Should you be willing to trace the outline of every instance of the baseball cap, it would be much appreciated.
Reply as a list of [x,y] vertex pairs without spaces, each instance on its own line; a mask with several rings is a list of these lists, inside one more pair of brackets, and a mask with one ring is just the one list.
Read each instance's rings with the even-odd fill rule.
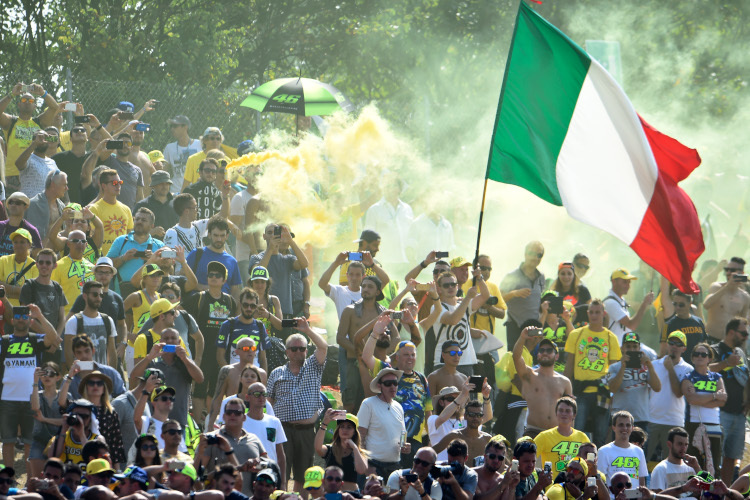
[[274,471],[270,468],[266,468],[262,470],[256,475],[256,479],[261,478],[259,477],[264,476],[270,478],[274,483],[278,484],[278,477]]
[[128,112],[134,112],[135,107],[134,106],[131,102],[125,101],[120,101],[116,107],[118,110]]
[[76,408],[86,408],[93,411],[94,405],[89,401],[85,399],[80,398],[70,403],[67,409],[67,413],[71,412]]
[[412,342],[409,340],[403,340],[398,343],[394,351],[394,354],[398,353],[402,348],[409,346],[414,347],[416,350],[416,345]]
[[440,398],[450,395],[455,394],[459,394],[460,392],[458,388],[454,386],[448,386],[443,388],[439,391],[438,396]]
[[30,203],[30,201],[29,197],[25,194],[19,191],[16,191],[7,197],[6,202],[6,203],[12,200],[19,200],[23,201],[26,205],[28,207]]
[[13,239],[17,236],[20,236],[24,238],[30,242],[28,243],[32,243],[32,237],[29,231],[23,228],[20,228],[11,233],[9,237],[12,243]]
[[158,265],[154,264],[148,264],[143,267],[143,269],[141,273],[142,277],[149,276],[158,273],[164,274],[164,272]]
[[127,478],[138,482],[144,485],[148,485],[148,476],[147,472],[143,469],[139,467],[135,466],[131,466],[126,469],[123,474],[115,474],[114,478],[121,480]]
[[458,268],[466,266],[471,266],[471,263],[459,255],[458,257],[455,257],[449,261],[451,268]]
[[150,317],[155,319],[160,315],[165,313],[177,307],[180,304],[178,303],[173,304],[169,299],[163,298],[159,298],[152,303],[150,307]]
[[148,153],[149,160],[153,163],[155,163],[161,161],[166,161],[166,160],[163,154],[160,150],[153,150]]
[[170,393],[174,396],[176,395],[176,391],[174,388],[167,386],[162,386],[154,389],[150,397],[151,402],[153,402],[164,393]]
[[186,463],[184,467],[181,469],[177,469],[174,471],[182,474],[190,478],[194,481],[198,480],[197,479],[197,474],[196,470],[192,464],[188,463]]
[[694,478],[694,477],[699,479],[704,482],[712,482],[715,480],[713,476],[707,471],[701,471],[697,473],[692,475],[688,475],[688,479]]
[[364,229],[360,234],[360,238],[353,241],[353,242],[357,243],[362,241],[366,241],[367,243],[371,243],[374,241],[381,239],[380,235],[376,231],[368,229]]
[[79,203],[71,202],[65,206],[65,208],[69,208],[75,211],[81,211],[82,209],[82,207]]
[[[346,415],[344,421],[348,421],[353,423],[357,428],[358,426],[358,417],[351,413],[346,413]],[[341,422],[339,421],[338,421],[336,422]]]
[[212,133],[220,135],[223,139],[223,135],[221,131],[218,127],[207,127],[203,133],[204,137]]
[[113,262],[111,258],[104,256],[106,257],[100,257],[96,262],[94,269],[95,272],[98,267],[106,267],[112,269],[115,276],[117,273],[117,269],[114,267]]
[[15,476],[15,472],[14,468],[0,464],[0,472],[4,472],[8,474],[12,477]]
[[105,472],[116,472],[112,468],[110,464],[107,460],[102,458],[98,458],[90,461],[86,467],[86,474],[91,475],[99,474]]
[[540,342],[539,341],[539,346],[541,346],[541,344],[546,343],[550,345],[556,352],[559,352],[559,348],[558,348],[557,344],[550,339],[548,338],[542,338]]
[[363,281],[368,280],[372,281],[377,287],[379,292],[377,298],[376,296],[376,301],[380,301],[384,299],[385,297],[383,293],[382,292],[382,283],[380,279],[376,276],[365,276],[363,280]]
[[255,146],[253,140],[247,139],[238,144],[237,151],[238,155],[243,155],[247,153],[251,152],[255,150]]
[[682,345],[687,345],[687,341],[686,336],[682,331],[674,331],[668,335],[668,340],[673,338],[677,338],[679,340],[684,344]]
[[630,274],[629,271],[624,268],[619,268],[612,272],[611,276],[611,280],[617,279],[634,280],[639,279],[635,276]]
[[176,115],[176,116],[167,120],[168,125],[187,125],[188,129],[189,127],[190,129],[191,123],[188,117],[184,115]]
[[227,269],[221,262],[215,261],[211,261],[210,263],[209,261],[207,268],[207,272],[218,272],[223,273],[224,278],[226,279],[227,275]]
[[303,489],[312,488],[320,488],[322,485],[322,483],[325,472],[323,468],[318,466],[314,466],[309,468],[305,471]]
[[144,372],[142,376],[137,378],[143,381],[147,380],[151,375],[157,375],[158,378],[163,381],[165,380],[165,376],[163,372],[159,369],[153,368],[147,368]]
[[169,173],[163,170],[158,170],[153,173],[151,178],[150,187],[152,187],[163,183],[167,183],[172,184],[171,177]]
[[579,457],[575,457],[567,462],[567,466],[569,466],[575,463],[580,464],[578,465],[582,468],[583,474],[585,477],[588,473],[588,465],[583,458]]
[[640,343],[639,335],[635,332],[627,332],[623,337],[622,343],[623,345],[627,342],[635,342]]
[[261,266],[257,266],[252,269],[250,277],[250,281],[257,279],[268,281],[269,279],[269,275],[268,271],[265,267]]

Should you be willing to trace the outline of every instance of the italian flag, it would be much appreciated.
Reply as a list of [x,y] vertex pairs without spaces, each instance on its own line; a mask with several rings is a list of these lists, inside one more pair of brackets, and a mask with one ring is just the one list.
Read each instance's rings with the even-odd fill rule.
[[487,170],[487,179],[520,186],[550,203],[563,206],[573,218],[608,232],[629,245],[643,260],[684,292],[696,293],[698,288],[691,278],[691,271],[704,246],[696,209],[687,194],[677,185],[701,163],[698,153],[654,129],[639,116],[618,83],[580,47],[521,1],[498,107]]

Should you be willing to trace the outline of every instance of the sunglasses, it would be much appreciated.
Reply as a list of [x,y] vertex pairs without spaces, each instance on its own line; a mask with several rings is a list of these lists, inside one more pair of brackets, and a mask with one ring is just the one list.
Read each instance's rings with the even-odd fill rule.
[[124,182],[123,180],[114,180],[112,181],[111,182],[112,186],[117,187],[117,186],[121,186],[125,183]]
[[379,381],[378,383],[381,385],[388,387],[394,387],[398,385],[398,381],[396,380],[388,380],[386,381]]
[[94,386],[99,386],[103,387],[105,384],[103,380],[97,379],[93,379],[95,380],[88,380],[87,382],[87,386],[93,387]]
[[73,415],[75,415],[83,420],[87,420],[91,418],[91,415],[89,414],[73,413]]
[[73,224],[85,224],[87,223],[86,219],[72,219],[71,222]]
[[28,320],[31,317],[27,314],[14,314],[13,318],[16,319]]
[[415,465],[419,465],[427,467],[431,467],[435,463],[433,462],[429,462],[416,457],[413,460],[413,461]]
[[449,356],[461,356],[463,353],[463,351],[459,350],[452,350],[448,351],[443,351],[443,353],[447,353],[451,355]]
[[102,297],[103,295],[103,293],[101,292],[88,292],[88,294],[94,297]]
[[617,489],[626,488],[630,488],[632,487],[632,483],[630,482],[624,483],[626,482],[620,482],[612,485],[613,487]]
[[208,278],[224,278],[224,274],[219,272],[209,272],[207,275]]
[[237,349],[244,352],[255,352],[257,348],[256,346],[244,346],[237,348]]
[[447,289],[459,286],[457,282],[448,282],[446,283],[442,283],[441,286],[442,288]]
[[270,486],[275,486],[275,482],[272,479],[263,477],[264,478],[256,478],[256,482],[264,484]]
[[53,261],[44,260],[41,260],[37,261],[37,266],[42,265],[54,265],[55,262]]
[[33,98],[21,98],[20,101],[22,103],[35,103],[35,99]]
[[480,270],[483,271],[492,271],[492,267],[490,266],[479,266]]
[[294,346],[287,349],[291,351],[292,352],[305,352],[307,349],[307,347],[303,346]]
[[321,488],[319,487],[311,487],[313,486],[305,488],[307,491],[319,490]]
[[677,341],[667,341],[668,345],[673,346],[683,347],[685,345],[681,342]]
[[467,412],[466,415],[468,417],[478,418],[483,417],[483,413],[481,412]]
[[207,140],[220,140],[223,138],[219,135],[208,135],[204,137]]
[[154,444],[148,445],[149,444],[145,444],[140,447],[141,451],[157,451],[158,449],[157,445]]
[[70,132],[75,133],[84,133],[86,132],[84,128],[74,128],[70,130],[72,131]]
[[227,409],[225,409],[224,413],[226,414],[224,415],[235,416],[240,416],[244,414],[245,413],[241,410]]
[[248,392],[247,395],[252,396],[258,398],[267,396],[267,392],[263,391],[251,391],[253,392]]
[[342,477],[334,476],[326,476],[325,480],[338,483],[343,481],[343,479]]
[[163,402],[174,402],[176,398],[172,396],[162,396],[157,399]]
[[487,454],[487,458],[491,460],[497,460],[504,461],[505,459],[506,458],[502,455],[492,453],[488,453],[490,454]]
[[0,485],[5,484],[10,485],[14,484],[15,480],[10,478],[0,478]]
[[74,239],[69,239],[70,242],[74,244],[82,244],[87,243],[87,240],[85,239],[80,239],[76,238]]
[[456,398],[454,397],[444,397],[443,400],[449,403],[455,401]]
[[172,310],[168,311],[162,314],[168,315],[170,315],[172,316],[176,315],[176,311],[175,310]]
[[742,272],[742,268],[725,267],[724,269],[723,269],[725,273],[736,272]]
[[548,347],[546,348],[539,348],[538,351],[539,354],[551,354],[555,352],[554,348]]
[[59,375],[58,373],[52,370],[48,370],[43,372],[43,376],[50,377],[54,377]]
[[242,303],[242,307],[244,308],[251,309],[257,309],[258,305],[259,304],[249,303]]
[[446,272],[450,270],[448,269],[433,269],[432,273],[434,274],[432,275],[437,275],[443,273],[441,272]]
[[181,435],[182,431],[181,429],[169,429],[167,430],[163,430],[163,434],[167,434],[172,436],[175,435]]
[[9,205],[25,205],[27,204],[22,201],[18,200],[10,200],[6,203]]
[[706,358],[709,356],[708,352],[702,351],[699,351],[692,353],[692,357],[697,357]]

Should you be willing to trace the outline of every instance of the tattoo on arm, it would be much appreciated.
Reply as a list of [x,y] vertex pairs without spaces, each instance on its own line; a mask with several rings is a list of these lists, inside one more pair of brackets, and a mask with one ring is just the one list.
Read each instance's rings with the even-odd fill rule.
[[229,373],[230,366],[225,366],[221,368],[218,378],[217,385],[215,391],[214,398],[222,397],[225,395],[220,393],[224,390],[224,383]]

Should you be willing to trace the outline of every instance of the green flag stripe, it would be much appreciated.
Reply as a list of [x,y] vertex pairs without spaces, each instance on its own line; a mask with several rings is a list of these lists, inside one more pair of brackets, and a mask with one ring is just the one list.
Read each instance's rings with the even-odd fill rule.
[[547,201],[561,206],[562,202],[557,186],[555,174],[557,158],[566,135],[579,94],[590,64],[589,56],[565,35],[535,12],[521,0],[516,27],[497,116],[487,173],[488,179],[520,186]]

